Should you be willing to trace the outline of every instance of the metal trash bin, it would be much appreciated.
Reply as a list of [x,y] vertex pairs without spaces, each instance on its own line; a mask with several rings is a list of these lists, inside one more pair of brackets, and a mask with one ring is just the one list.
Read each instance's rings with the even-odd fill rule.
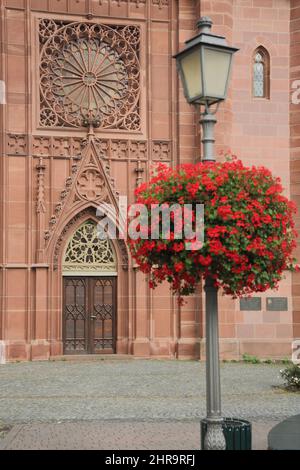
[[[224,418],[223,425],[223,430],[226,442],[226,450],[251,450],[252,444],[252,434],[251,423],[245,420],[234,418]],[[206,433],[207,427],[207,420],[203,419],[201,422],[201,449],[204,450],[204,438]]]

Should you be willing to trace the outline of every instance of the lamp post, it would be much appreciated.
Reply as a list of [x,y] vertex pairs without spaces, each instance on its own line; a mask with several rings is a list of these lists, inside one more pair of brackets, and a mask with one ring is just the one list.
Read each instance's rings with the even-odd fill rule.
[[[177,66],[183,85],[185,96],[188,102],[195,105],[204,106],[204,111],[201,115],[203,154],[202,161],[215,162],[214,147],[214,126],[216,122],[215,113],[209,108],[214,104],[218,104],[226,98],[233,54],[239,49],[228,46],[224,37],[211,34],[212,20],[207,17],[202,17],[197,24],[199,31],[197,36],[187,41],[185,49],[176,55]],[[204,442],[205,450],[226,450],[226,443],[222,425],[220,376],[219,355],[218,310],[218,291],[212,278],[208,278],[205,283],[206,303],[206,374],[207,430]]]

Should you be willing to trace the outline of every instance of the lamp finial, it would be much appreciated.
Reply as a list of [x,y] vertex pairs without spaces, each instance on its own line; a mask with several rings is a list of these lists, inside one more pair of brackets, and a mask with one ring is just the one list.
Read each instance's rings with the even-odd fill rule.
[[210,17],[203,16],[205,17],[201,17],[197,23],[197,28],[199,29],[199,33],[210,34],[210,31],[213,23]]

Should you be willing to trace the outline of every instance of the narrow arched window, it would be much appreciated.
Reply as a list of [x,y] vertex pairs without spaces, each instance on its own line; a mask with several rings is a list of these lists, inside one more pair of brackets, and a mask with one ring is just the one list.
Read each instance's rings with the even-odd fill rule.
[[0,104],[6,104],[6,90],[5,83],[4,81],[0,80]]
[[269,98],[270,94],[270,57],[267,51],[264,47],[260,46],[255,51],[253,57],[253,96],[256,98]]

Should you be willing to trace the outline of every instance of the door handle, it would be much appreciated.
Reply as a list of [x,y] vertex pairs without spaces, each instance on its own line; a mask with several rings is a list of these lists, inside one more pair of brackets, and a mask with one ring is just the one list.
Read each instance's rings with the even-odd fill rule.
[[95,318],[96,320],[96,316],[95,315],[91,315],[90,318],[94,320]]

